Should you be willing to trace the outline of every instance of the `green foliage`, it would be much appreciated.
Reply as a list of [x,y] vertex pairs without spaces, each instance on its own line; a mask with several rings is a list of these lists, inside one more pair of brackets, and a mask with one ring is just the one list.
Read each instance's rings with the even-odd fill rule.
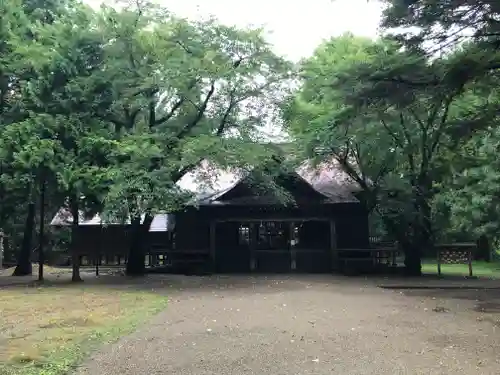
[[[335,159],[343,168],[363,189],[370,208],[383,220],[386,228],[407,249],[407,258],[430,246],[435,239],[438,217],[431,208],[439,202],[436,193],[442,194],[444,185],[449,184],[447,177],[455,174],[444,163],[469,139],[472,132],[485,129],[497,115],[498,95],[487,88],[495,78],[479,70],[466,77],[456,68],[477,47],[473,44],[465,45],[451,54],[431,60],[421,49],[402,49],[400,44],[391,39],[372,40],[345,35],[326,42],[317,49],[313,57],[302,63],[302,88],[285,104],[283,112],[292,132],[307,156],[313,156],[319,161]],[[440,218],[442,224],[453,211],[449,210],[446,219]]]
[[411,0],[387,0],[388,6],[385,12],[383,26],[389,29],[398,27],[401,31],[399,39],[412,46],[421,45],[423,41],[429,41],[434,43],[433,49],[449,48],[472,37],[487,46],[496,48],[500,35],[500,24],[497,19],[500,14],[500,4],[495,0],[485,0],[481,1],[469,0],[445,1]]
[[491,238],[498,240],[499,217],[498,212],[498,201],[500,182],[498,172],[498,148],[500,144],[498,129],[494,128],[489,131],[477,134],[461,146],[453,155],[451,161],[451,169],[439,186],[440,192],[436,198],[436,202],[447,214],[445,218],[449,226],[448,230],[452,233],[469,233],[476,237],[482,234],[486,234]]
[[[455,238],[468,239],[487,233],[493,240],[498,241],[497,229],[499,220],[496,199],[499,190],[495,165],[498,139],[498,110],[499,102],[498,83],[500,63],[498,48],[500,41],[499,2],[492,0],[478,2],[466,0],[441,2],[409,0],[390,0],[385,15],[383,25],[398,40],[411,50],[420,50],[432,57],[439,53],[454,54],[449,57],[442,83],[451,88],[463,86],[465,92],[453,102],[450,108],[450,125],[445,133],[445,144],[437,157],[435,190],[436,225],[439,229],[441,238]],[[429,86],[434,87],[437,82],[426,82]]]
[[[284,109],[284,115],[294,136],[304,145],[308,157],[312,157],[319,161],[332,157],[342,164],[354,178],[368,187],[368,180],[384,170],[387,163],[393,163],[393,151],[390,147],[390,141],[384,132],[380,132],[380,127],[373,126],[374,120],[369,116],[349,117],[348,113],[353,107],[345,101],[346,90],[351,90],[350,83],[345,82],[354,63],[367,62],[376,58],[369,49],[373,44],[369,39],[357,38],[349,34],[330,41],[319,47],[312,58],[304,62],[301,72],[303,83],[301,91],[287,102]],[[374,147],[388,151],[383,155],[371,151]],[[377,143],[363,142],[369,133]]]
[[38,187],[42,177],[48,184],[48,211],[51,216],[63,204],[89,212],[102,211],[105,217],[125,219],[147,213],[172,211],[183,207],[193,197],[175,185],[178,180],[205,159],[224,167],[248,168],[262,164],[270,155],[265,145],[259,144],[260,128],[276,118],[277,103],[288,90],[288,81],[293,75],[293,65],[273,53],[263,38],[261,30],[241,29],[222,25],[214,20],[193,22],[175,17],[163,7],[145,2],[128,3],[119,8],[104,6],[97,11],[71,0],[44,2],[29,0],[9,0],[2,3],[2,19],[0,33],[0,227],[12,234],[17,230],[12,222],[23,223],[28,203],[39,199]]
[[[92,77],[97,82],[112,82],[109,101],[96,111],[98,117],[113,124],[120,146],[113,156],[118,162],[119,168],[112,173],[112,188],[106,199],[106,207],[115,212],[125,212],[133,217],[145,212],[176,209],[185,204],[189,195],[175,187],[176,182],[204,158],[226,167],[255,163],[261,154],[254,145],[255,133],[268,121],[276,96],[286,88],[286,81],[291,75],[291,65],[273,54],[258,30],[239,30],[221,25],[212,20],[205,22],[193,23],[171,16],[163,8],[138,6],[119,12],[111,8],[104,8],[99,15],[98,24],[112,41],[103,48],[107,66]],[[120,208],[127,201],[127,210]]]

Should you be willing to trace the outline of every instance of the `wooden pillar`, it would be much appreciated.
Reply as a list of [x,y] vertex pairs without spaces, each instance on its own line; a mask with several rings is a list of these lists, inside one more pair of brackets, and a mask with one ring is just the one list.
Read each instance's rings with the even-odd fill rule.
[[441,259],[442,261],[441,253],[441,249],[438,249],[437,252],[437,262],[438,276],[441,276]]
[[295,224],[292,220],[289,225],[289,247],[291,258],[291,271],[295,271],[297,267],[296,256],[295,238],[294,233]]
[[338,261],[339,263],[337,247],[336,226],[334,220],[330,220],[330,244],[331,260],[332,262],[331,267],[332,271],[337,270],[339,266]]
[[392,267],[396,267],[397,265],[396,258],[399,251],[399,242],[397,241],[395,241],[394,247],[394,251],[392,253]]
[[2,269],[3,265],[3,255],[4,247],[3,249],[4,239],[4,235],[2,231],[0,229],[0,270]]
[[209,252],[210,250],[210,255],[212,266],[212,268],[215,272],[216,266],[216,222],[212,220],[210,223],[210,247]]
[[101,220],[99,227],[99,233],[98,242],[97,253],[95,257],[95,275],[99,277],[99,267],[101,262],[101,258],[103,241],[103,225]]
[[468,252],[468,259],[469,277],[471,277],[472,279],[473,275],[472,263],[473,257],[472,250],[469,249]]
[[250,257],[250,269],[251,271],[255,271],[257,267],[256,256],[256,247],[258,235],[258,223],[256,222],[250,222],[249,225],[249,235]]

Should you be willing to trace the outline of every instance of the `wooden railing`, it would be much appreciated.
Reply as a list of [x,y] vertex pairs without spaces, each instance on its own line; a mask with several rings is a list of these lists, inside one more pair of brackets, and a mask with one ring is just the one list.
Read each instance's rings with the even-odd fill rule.
[[341,263],[353,263],[360,262],[370,263],[375,266],[379,265],[396,266],[397,264],[396,260],[398,255],[400,254],[400,249],[396,246],[388,246],[384,247],[380,246],[381,247],[365,248],[355,248],[337,249],[338,259]]

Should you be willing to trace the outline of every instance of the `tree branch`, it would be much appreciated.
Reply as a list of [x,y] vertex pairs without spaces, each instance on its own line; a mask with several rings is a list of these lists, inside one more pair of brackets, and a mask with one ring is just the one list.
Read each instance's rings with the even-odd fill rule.
[[193,55],[193,53],[190,48],[186,46],[181,42],[178,40],[177,39],[175,43],[179,45],[184,51],[192,55]]
[[402,151],[406,153],[409,165],[413,175],[415,174],[415,160],[412,152],[413,150],[413,141],[411,140],[411,136],[409,131],[405,124],[405,122],[404,117],[402,112],[401,111],[399,115],[400,119],[400,124],[404,135],[408,143],[409,150],[405,149]]
[[372,77],[370,80],[374,82],[384,82],[401,84],[416,88],[423,88],[437,86],[441,83],[439,79],[433,79],[426,81],[414,81],[400,77],[387,77],[377,78]]
[[[168,121],[174,116],[177,111],[182,105],[186,100],[186,96],[182,96],[179,100],[178,99],[171,109],[167,114],[160,118],[155,120],[154,125],[153,123],[154,126],[159,125]],[[194,88],[199,81],[199,79],[193,79],[188,86],[188,91]]]
[[439,143],[441,137],[444,132],[446,123],[448,118],[449,110],[455,96],[451,94],[444,103],[444,108],[443,113],[441,117],[439,125],[433,135],[429,152],[429,159],[432,157]]
[[196,115],[181,131],[177,133],[176,138],[180,139],[186,136],[199,122],[203,117],[209,102],[211,98],[215,92],[215,82],[212,82],[209,91],[206,96],[201,106]]
[[346,173],[359,184],[362,189],[367,191],[370,189],[367,183],[351,165],[345,157],[345,155],[343,155],[334,149],[335,148],[330,147],[330,150],[334,157],[341,166]]
[[[222,117],[216,132],[216,136],[221,137],[224,131],[227,124],[227,121],[232,110],[237,103],[231,99],[231,101],[223,116]],[[201,156],[196,162],[188,164],[173,174],[172,179],[175,182],[179,181],[184,175],[193,169],[201,163],[205,158]]]
[[135,123],[137,117],[141,110],[141,108],[137,108],[131,112],[130,113],[130,108],[124,105],[123,107],[126,119],[127,119],[126,123],[128,124],[128,129],[132,129]]
[[232,100],[232,98],[231,97],[230,103],[224,114],[218,127],[216,132],[216,136],[222,136],[226,127],[229,116],[234,107],[237,103]]
[[399,116],[400,120],[400,124],[402,129],[403,134],[407,142],[410,149],[413,149],[413,143],[410,132],[409,131],[405,124],[404,117],[402,112],[400,112]]
[[166,122],[172,118],[175,114],[177,110],[181,107],[185,100],[184,96],[183,98],[181,98],[176,102],[168,113],[162,117],[154,121],[153,126],[155,126]]
[[96,116],[102,120],[105,121],[113,123],[115,125],[115,129],[117,133],[121,131],[121,129],[127,127],[127,123],[118,119],[114,116],[110,114],[106,114],[96,113]]
[[[418,124],[422,132],[423,132],[430,127],[429,122],[425,123],[423,121],[413,108],[409,107],[408,110],[409,113],[414,117]],[[432,126],[432,123],[431,124]]]
[[403,143],[397,135],[390,127],[385,121],[385,120],[381,118],[380,121],[388,133],[397,145],[403,149],[405,148],[404,144]]
[[362,177],[364,180],[365,176],[363,172],[363,164],[361,158],[361,152],[360,148],[359,143],[355,143],[354,146],[354,155],[355,159],[360,171],[361,171]]

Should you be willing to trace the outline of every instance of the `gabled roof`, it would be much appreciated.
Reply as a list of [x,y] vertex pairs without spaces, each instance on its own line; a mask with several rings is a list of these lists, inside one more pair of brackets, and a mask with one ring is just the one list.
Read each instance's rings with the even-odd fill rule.
[[[241,169],[226,170],[215,167],[207,161],[203,161],[198,168],[184,176],[178,183],[179,187],[190,191],[196,195],[198,199],[198,204],[209,204],[214,202],[238,185],[244,178],[248,176],[249,172]],[[315,167],[310,163],[306,162],[299,166],[296,170],[297,175],[308,183],[317,191],[326,196],[330,203],[341,203],[360,202],[353,194],[361,190],[358,184],[343,171],[338,163],[333,161],[329,163],[325,163]]]

